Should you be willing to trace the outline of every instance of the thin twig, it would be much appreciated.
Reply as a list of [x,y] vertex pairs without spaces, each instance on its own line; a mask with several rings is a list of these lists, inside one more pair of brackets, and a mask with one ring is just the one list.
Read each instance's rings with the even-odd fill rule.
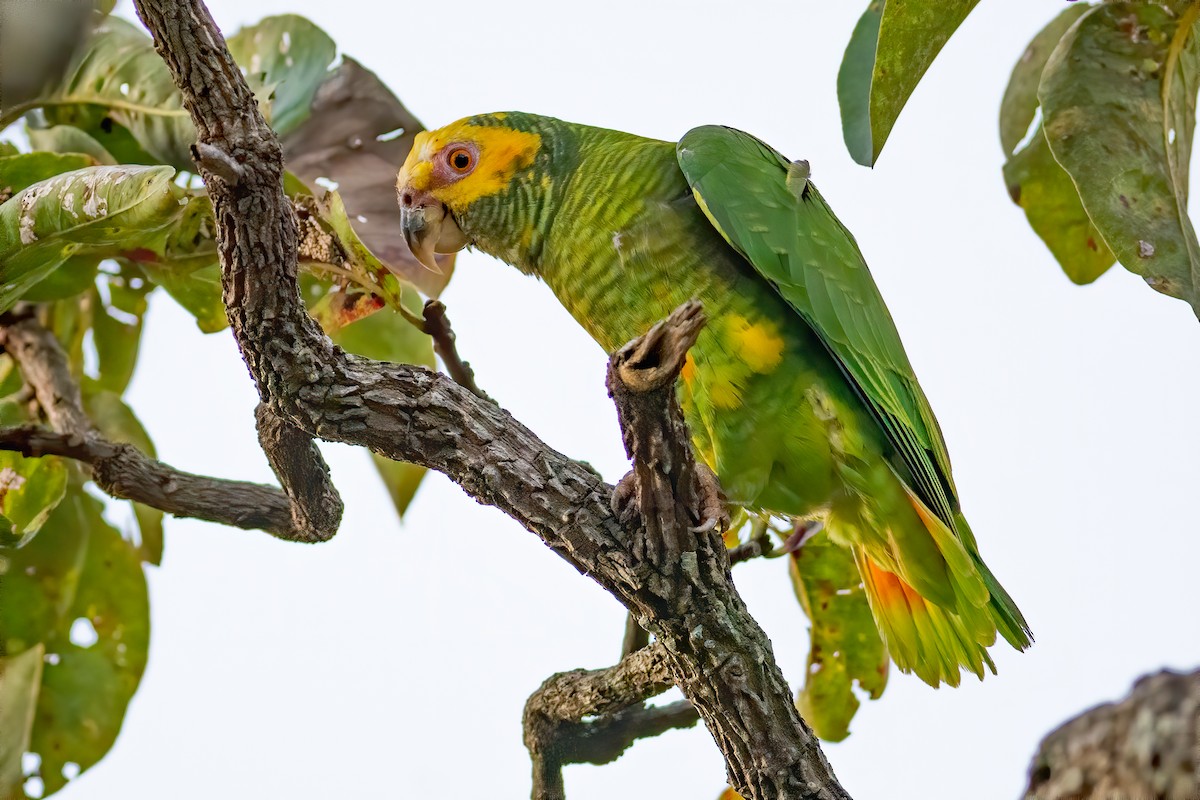
[[422,331],[432,337],[435,352],[445,366],[449,374],[455,381],[483,399],[491,399],[477,385],[474,373],[469,363],[461,359],[456,347],[456,337],[446,313],[446,307],[440,300],[430,299],[424,304]]

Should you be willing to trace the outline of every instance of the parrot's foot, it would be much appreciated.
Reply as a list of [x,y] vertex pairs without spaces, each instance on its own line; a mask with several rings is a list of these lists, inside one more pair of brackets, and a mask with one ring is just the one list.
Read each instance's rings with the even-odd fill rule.
[[[715,530],[724,531],[729,529],[731,520],[725,496],[716,476],[708,466],[698,462],[696,466],[697,501],[693,513],[699,524],[691,530],[696,533],[705,533]],[[614,489],[611,500],[611,508],[621,524],[627,527],[636,527],[642,524],[641,510],[637,501],[637,486],[635,472],[631,470],[619,480]]]
[[641,525],[641,511],[637,499],[637,487],[635,473],[632,469],[616,483],[611,499],[610,504],[613,511],[621,525],[627,528],[637,527]]
[[696,478],[698,493],[698,509],[696,509],[700,524],[692,530],[697,533],[706,533],[715,529],[724,532],[731,527],[731,519],[728,509],[726,497],[714,472],[704,463],[696,462]]

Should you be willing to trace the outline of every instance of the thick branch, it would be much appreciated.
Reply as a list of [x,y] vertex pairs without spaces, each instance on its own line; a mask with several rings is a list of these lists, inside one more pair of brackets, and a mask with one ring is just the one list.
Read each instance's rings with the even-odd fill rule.
[[290,513],[293,529],[307,533],[306,541],[326,541],[337,532],[343,510],[343,503],[331,480],[328,469],[312,438],[287,421],[272,413],[266,405],[260,403],[256,409],[256,422],[260,444],[290,503]]
[[308,530],[294,525],[287,497],[280,490],[258,484],[212,478],[184,472],[149,457],[130,445],[112,442],[99,434],[84,411],[79,387],[71,375],[68,360],[54,336],[30,316],[8,315],[0,318],[0,343],[15,360],[55,431],[34,427],[0,428],[0,449],[15,451],[29,457],[55,455],[74,459],[90,465],[94,482],[105,492],[117,498],[133,500],[178,516],[202,519],[247,529],[263,529],[281,538],[306,540]]
[[494,505],[534,532],[565,559],[618,597],[662,643],[668,654],[672,678],[699,711],[726,757],[732,784],[753,800],[846,797],[795,708],[766,638],[732,588],[724,546],[712,532],[690,539],[674,527],[661,544],[679,558],[665,563],[645,557],[661,545],[625,531],[611,509],[612,490],[590,468],[553,451],[507,413],[444,376],[411,366],[380,363],[342,353],[324,336],[303,310],[296,282],[296,229],[283,197],[281,151],[201,0],[134,0],[180,88],[201,142],[217,148],[245,168],[239,182],[230,186],[201,166],[216,211],[225,296],[231,327],[265,404],[308,434],[366,447],[389,458],[411,461],[445,473],[479,501]]

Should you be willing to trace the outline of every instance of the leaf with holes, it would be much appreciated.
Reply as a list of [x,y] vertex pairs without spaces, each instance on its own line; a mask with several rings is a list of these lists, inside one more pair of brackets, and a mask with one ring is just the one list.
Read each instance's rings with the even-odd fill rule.
[[228,47],[236,62],[246,70],[247,78],[262,89],[258,94],[267,97],[266,115],[273,129],[281,136],[285,136],[307,118],[318,88],[326,78],[337,51],[335,43],[325,32],[304,17],[289,14],[268,17],[256,24],[242,29],[228,40]]
[[73,256],[109,257],[133,248],[152,246],[181,215],[180,190],[170,182],[175,171],[170,167],[100,166],[65,173],[30,186],[0,205],[0,310],[7,310],[31,287]]
[[1043,110],[1045,137],[1054,156],[1076,184],[1084,209],[1122,265],[1143,277],[1154,290],[1188,301],[1200,315],[1197,281],[1200,273],[1200,243],[1186,212],[1187,172],[1191,150],[1200,49],[1194,30],[1199,7],[1192,4],[1180,19],[1158,5],[1138,3],[1106,3],[1090,10],[1064,36],[1046,64],[1038,94]]
[[68,472],[66,465],[58,457],[26,458],[12,451],[0,451],[0,539],[0,547],[20,547],[28,543],[38,532],[54,509],[63,498],[66,491]]
[[395,195],[395,177],[422,125],[377,76],[350,57],[344,57],[340,66],[328,76],[315,95],[310,117],[283,139],[287,167],[310,186],[322,178],[335,183],[359,238],[388,268],[429,296],[437,296],[450,278],[454,262],[454,254],[437,256],[443,274],[434,273],[416,262],[404,240]]
[[[379,360],[420,365],[432,368],[435,362],[431,338],[419,330],[401,315],[389,310],[383,310],[344,327],[332,334],[334,342],[349,352]],[[371,456],[399,514],[403,516],[425,473],[425,468],[409,463],[393,461]],[[415,307],[410,306],[409,311],[419,315]]]
[[102,504],[74,486],[49,518],[40,535],[21,549],[3,555],[8,561],[5,582],[6,602],[0,606],[0,629],[6,633],[6,652],[15,655],[44,643],[47,652],[28,751],[40,756],[39,773],[47,796],[63,787],[74,770],[84,771],[97,762],[112,746],[145,667],[149,642],[149,617],[147,587],[138,554],[101,516]]
[[845,143],[855,161],[865,166],[874,165],[903,107],[937,54],[974,7],[979,0],[872,0],[853,32],[838,74],[838,93]]
[[872,699],[880,698],[887,684],[889,656],[872,617],[858,571],[850,552],[830,541],[827,533],[820,532],[789,556],[790,572],[795,593],[810,621],[810,647],[804,684],[797,698],[797,705],[802,715],[819,737],[829,741],[840,741],[849,735],[849,725],[860,704],[855,689]]

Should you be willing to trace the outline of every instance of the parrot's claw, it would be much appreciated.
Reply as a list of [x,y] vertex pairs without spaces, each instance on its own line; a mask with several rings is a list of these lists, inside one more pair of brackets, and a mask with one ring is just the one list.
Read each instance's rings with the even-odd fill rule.
[[641,516],[640,509],[637,499],[637,489],[635,474],[632,470],[616,483],[611,499],[611,507],[619,522],[626,528],[638,527],[641,523]]
[[725,495],[714,472],[705,464],[696,462],[696,478],[698,494],[698,516],[702,523],[692,529],[696,534],[703,534],[716,530],[723,532],[730,528],[731,522]]

